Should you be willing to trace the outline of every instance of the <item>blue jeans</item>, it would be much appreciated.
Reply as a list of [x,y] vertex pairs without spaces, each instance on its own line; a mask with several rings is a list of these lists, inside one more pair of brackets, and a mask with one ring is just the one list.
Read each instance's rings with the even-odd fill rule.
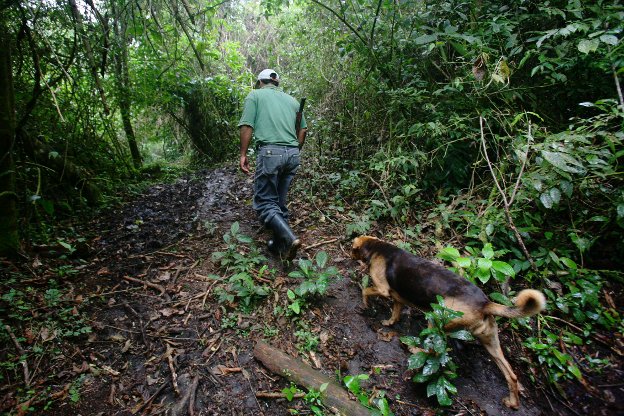
[[287,198],[287,194],[292,181],[298,169],[300,162],[300,150],[296,147],[290,147],[274,145],[266,145],[259,148],[256,160],[256,168],[254,180],[254,189],[253,208],[257,213],[261,221],[265,225],[269,223],[276,214],[282,215],[286,220],[288,219]]

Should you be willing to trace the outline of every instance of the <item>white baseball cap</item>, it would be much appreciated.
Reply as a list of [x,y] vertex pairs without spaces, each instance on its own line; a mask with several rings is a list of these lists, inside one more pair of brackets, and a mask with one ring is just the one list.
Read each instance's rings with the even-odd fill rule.
[[277,81],[279,81],[279,77],[277,73],[274,70],[270,69],[266,69],[262,71],[261,71],[258,76],[257,80],[266,80],[271,79]]

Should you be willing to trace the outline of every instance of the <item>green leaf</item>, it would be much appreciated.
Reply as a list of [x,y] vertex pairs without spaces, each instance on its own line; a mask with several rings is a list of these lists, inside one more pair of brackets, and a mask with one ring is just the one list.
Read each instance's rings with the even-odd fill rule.
[[600,43],[599,39],[585,39],[581,41],[580,41],[577,47],[580,52],[587,54],[591,52],[593,52],[597,50]]
[[485,269],[477,269],[476,272],[476,276],[482,283],[486,283],[489,281],[491,276],[490,273],[489,269],[483,270]]
[[233,235],[236,235],[238,232],[240,228],[240,224],[237,222],[233,222],[230,229],[230,233]]
[[429,357],[427,361],[423,367],[422,374],[425,376],[429,376],[436,373],[439,370],[440,366],[439,359],[436,357]]
[[449,406],[453,403],[443,385],[438,385],[436,391],[436,396],[439,404],[443,406]]
[[574,261],[566,257],[560,257],[560,261],[569,269],[576,270],[578,266],[577,265]]
[[288,306],[288,308],[292,310],[296,315],[299,315],[301,311],[301,306],[298,300]]
[[571,373],[579,380],[582,380],[582,375],[579,369],[576,365],[568,365],[567,370]]
[[448,334],[449,337],[465,341],[470,341],[474,340],[474,338],[470,332],[466,330],[462,329],[462,330],[455,331]]
[[553,202],[552,198],[548,192],[545,192],[540,195],[540,202],[542,203],[545,208],[550,209],[553,207]]
[[305,278],[305,275],[300,271],[297,270],[290,272],[288,276],[290,277],[297,278]]
[[487,259],[492,259],[494,256],[494,252],[491,243],[486,243],[488,244],[485,244],[482,250],[483,257]]
[[319,390],[321,393],[325,391],[329,385],[329,383],[327,382],[325,383],[323,383],[319,388]]
[[418,338],[413,336],[405,336],[400,338],[400,341],[404,344],[411,347],[412,346],[419,346],[420,344],[420,342]]
[[478,269],[482,272],[488,272],[489,274],[489,271],[492,267],[492,261],[487,258],[479,258],[477,262]]
[[356,377],[352,376],[348,376],[344,377],[343,381],[345,385],[348,389],[350,391],[356,395],[358,394],[360,390],[359,381]]
[[412,379],[415,383],[422,383],[426,382],[429,378],[429,376],[425,376],[421,373],[419,373],[415,375],[414,376]]
[[289,289],[287,292],[287,297],[291,300],[295,300],[296,296],[296,295],[293,291]]
[[450,261],[454,261],[460,257],[460,254],[458,250],[453,247],[445,247],[438,255],[438,257],[444,260]]
[[415,354],[412,354],[408,359],[408,369],[418,369],[422,367],[425,363],[427,359],[429,356],[426,352],[422,351],[420,351]]
[[50,201],[42,198],[41,200],[40,198],[40,202],[44,210],[48,215],[52,215],[54,212],[54,206],[53,202]]
[[240,235],[236,235],[236,239],[240,242],[245,244],[249,244],[253,242],[253,240],[252,238],[245,235],[239,234]]
[[580,173],[582,170],[582,164],[577,160],[571,156],[560,152],[554,152],[542,150],[541,154],[545,160],[555,167],[569,173]]
[[499,272],[509,277],[513,277],[515,276],[515,272],[512,266],[505,262],[496,260],[492,262],[492,268],[498,272]]
[[508,298],[504,295],[498,292],[494,292],[490,294],[490,298],[496,302],[501,303],[501,304],[511,306],[511,303]]
[[618,39],[616,36],[612,35],[603,35],[599,38],[601,42],[614,46],[618,44]]
[[558,204],[560,201],[561,197],[561,193],[559,189],[555,187],[556,188],[551,188],[549,192],[550,192],[550,196],[554,204]]
[[325,266],[328,260],[328,256],[326,252],[322,251],[321,251],[317,253],[316,258],[316,262],[319,268],[325,268]]
[[457,265],[461,268],[469,268],[472,264],[471,259],[466,257],[460,257],[456,259],[456,261]]
[[421,45],[428,44],[437,40],[437,36],[436,34],[432,34],[430,35],[422,35],[414,39],[414,41],[413,41],[415,45]]

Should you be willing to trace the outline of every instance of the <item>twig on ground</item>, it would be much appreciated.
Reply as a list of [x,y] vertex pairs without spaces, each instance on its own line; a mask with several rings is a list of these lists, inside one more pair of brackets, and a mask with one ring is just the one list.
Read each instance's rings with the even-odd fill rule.
[[195,415],[194,410],[194,405],[196,392],[198,385],[199,381],[199,377],[195,376],[191,385],[190,392],[188,411],[190,416],[194,416]]
[[26,353],[20,344],[16,337],[11,328],[8,324],[4,324],[5,330],[6,330],[13,342],[21,358],[24,358],[21,362],[23,367],[24,381],[25,386],[28,388],[30,387],[30,374],[26,357]]
[[210,292],[212,288],[218,281],[219,280],[215,280],[211,285],[209,285],[203,295],[202,304],[202,309],[204,309],[205,304],[207,297]]
[[309,245],[303,247],[303,250],[307,250],[318,247],[324,245],[336,242],[337,241],[341,239],[339,238],[334,238],[334,239],[323,241],[315,244]]
[[128,310],[138,319],[141,332],[142,340],[148,351],[151,349],[151,345],[148,342],[144,324],[141,315],[138,314],[127,302],[123,302],[123,306]]
[[194,405],[195,395],[199,382],[199,376],[195,376],[192,381],[185,393],[175,406],[171,409],[170,416],[176,416],[185,414],[188,412],[189,415],[194,416]]
[[150,282],[146,280],[137,279],[132,277],[126,276],[122,276],[122,279],[133,282],[141,284],[157,290],[160,291],[159,297],[160,296],[164,295],[166,291],[164,287],[160,285]]
[[165,388],[168,384],[169,382],[169,378],[167,378],[154,394],[153,394],[141,405],[137,408],[133,409],[132,413],[135,414],[142,412],[146,407],[150,405],[153,401]]
[[186,258],[189,256],[176,253],[161,251],[156,251],[152,254],[159,254],[171,256],[181,258]]
[[167,342],[166,345],[166,350],[165,355],[167,359],[169,368],[171,373],[171,379],[174,390],[178,396],[180,396],[180,392],[177,381],[177,374],[175,370],[173,358],[172,356],[174,352],[174,350]]
[[[259,391],[255,392],[256,396],[256,397],[260,398],[275,399],[284,398],[288,397],[283,393],[281,392]],[[295,398],[301,398],[305,397],[305,393],[294,393],[292,397]]]

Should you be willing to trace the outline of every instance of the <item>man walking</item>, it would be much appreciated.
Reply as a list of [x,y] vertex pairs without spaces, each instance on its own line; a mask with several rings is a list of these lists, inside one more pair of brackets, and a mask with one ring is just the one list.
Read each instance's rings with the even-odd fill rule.
[[307,129],[305,119],[301,117],[300,130],[296,131],[295,121],[299,105],[293,97],[277,89],[279,85],[279,77],[276,72],[270,69],[264,69],[258,76],[255,89],[246,97],[242,116],[238,125],[240,132],[240,169],[250,175],[250,170],[247,152],[253,135],[255,137],[257,153],[253,205],[262,223],[273,231],[273,239],[268,241],[268,250],[292,260],[301,243],[288,225],[287,193],[300,163],[300,149],[303,145]]

